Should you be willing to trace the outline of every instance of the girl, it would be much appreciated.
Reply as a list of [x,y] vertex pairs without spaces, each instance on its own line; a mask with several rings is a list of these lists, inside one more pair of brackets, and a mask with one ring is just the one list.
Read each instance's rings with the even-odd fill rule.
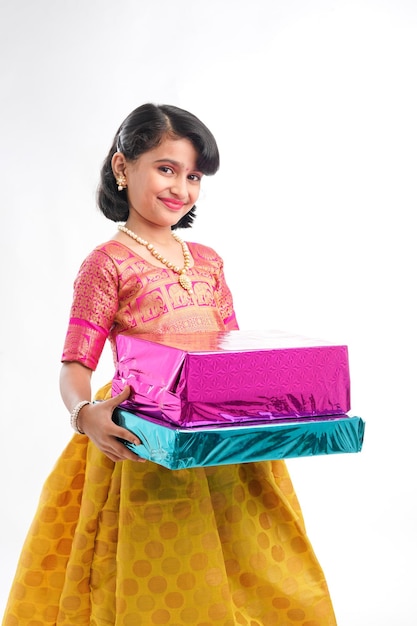
[[114,408],[129,396],[129,387],[112,399],[109,384],[95,396],[102,402],[91,403],[91,379],[107,337],[114,348],[117,333],[182,333],[237,329],[231,294],[225,281],[222,260],[212,249],[197,243],[184,243],[174,230],[192,226],[202,177],[214,174],[220,165],[216,140],[204,124],[192,114],[174,106],[146,104],[133,111],[120,126],[102,169],[97,203],[106,217],[121,224],[112,240],[97,247],[82,264],[74,285],[74,297],[62,360],[61,393],[76,433],[45,484],[38,510],[24,546],[4,619],[3,626],[89,625],[96,626],[184,625],[201,626],[332,626],[336,623],[325,579],[305,532],[302,515],[284,461],[278,461],[172,471],[149,462],[144,462],[120,442],[120,438],[139,444],[136,437],[111,421]]

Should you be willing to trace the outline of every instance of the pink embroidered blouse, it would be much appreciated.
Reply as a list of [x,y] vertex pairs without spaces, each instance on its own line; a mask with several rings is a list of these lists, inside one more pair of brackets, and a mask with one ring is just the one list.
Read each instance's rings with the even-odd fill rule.
[[178,283],[178,275],[167,268],[156,267],[136,254],[131,249],[116,241],[110,241],[95,248],[82,264],[74,284],[74,295],[63,353],[61,361],[77,361],[91,369],[96,369],[105,341],[109,337],[115,358],[115,336],[122,332],[126,334],[147,333],[183,333],[238,329],[233,307],[232,297],[224,277],[222,259],[211,248],[195,243],[188,243],[195,265],[187,271],[193,285],[193,296],[189,295]]

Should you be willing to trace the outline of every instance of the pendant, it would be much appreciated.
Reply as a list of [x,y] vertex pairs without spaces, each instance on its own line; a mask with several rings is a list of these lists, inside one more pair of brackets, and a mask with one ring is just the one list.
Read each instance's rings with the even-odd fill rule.
[[185,273],[181,273],[179,276],[179,283],[184,290],[186,290],[191,296],[192,290],[192,283],[190,279]]

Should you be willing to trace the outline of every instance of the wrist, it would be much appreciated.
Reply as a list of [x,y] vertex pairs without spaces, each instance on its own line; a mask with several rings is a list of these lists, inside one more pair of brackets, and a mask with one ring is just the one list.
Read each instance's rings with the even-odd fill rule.
[[79,414],[82,408],[87,405],[91,404],[91,402],[86,400],[78,402],[75,407],[72,410],[70,414],[70,423],[72,428],[79,434],[85,434],[84,432],[80,427],[78,421],[79,418]]

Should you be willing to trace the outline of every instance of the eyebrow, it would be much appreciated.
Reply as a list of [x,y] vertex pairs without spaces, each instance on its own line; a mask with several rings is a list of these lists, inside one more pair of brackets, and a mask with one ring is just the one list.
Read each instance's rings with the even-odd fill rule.
[[[158,159],[153,162],[156,163],[167,163],[167,162],[182,168],[187,169],[184,164],[180,162],[170,158],[161,158],[163,159]],[[189,172],[190,171],[200,171],[197,167],[195,168],[190,168]]]

